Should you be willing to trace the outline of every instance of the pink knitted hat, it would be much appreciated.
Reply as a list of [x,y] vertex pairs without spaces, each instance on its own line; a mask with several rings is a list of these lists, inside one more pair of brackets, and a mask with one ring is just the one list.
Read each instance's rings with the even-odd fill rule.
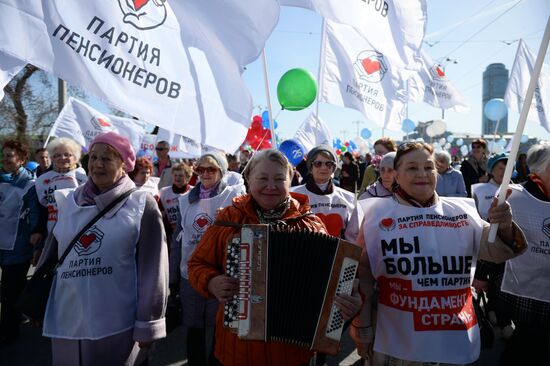
[[100,143],[107,144],[117,151],[121,157],[124,163],[126,172],[130,172],[134,169],[136,158],[134,150],[129,141],[126,137],[120,135],[114,132],[109,132],[102,134],[95,137],[90,146],[90,152],[95,143]]

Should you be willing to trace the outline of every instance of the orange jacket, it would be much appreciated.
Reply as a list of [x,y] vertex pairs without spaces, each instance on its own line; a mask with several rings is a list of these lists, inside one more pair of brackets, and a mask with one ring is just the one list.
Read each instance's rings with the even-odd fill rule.
[[[266,365],[271,366],[286,365],[290,366],[305,364],[314,354],[306,349],[279,342],[247,341],[242,341],[233,333],[225,329],[223,325],[223,304],[221,304],[217,314],[215,356],[224,366],[251,365],[257,366]],[[213,296],[208,290],[208,283],[215,276],[225,273],[226,253],[226,242],[241,229],[236,228],[219,226],[214,224],[207,229],[188,263],[190,284],[203,296],[212,298]],[[325,227],[319,218],[311,214],[307,196],[295,193],[291,193],[292,198],[290,207],[282,218],[294,229],[304,229],[319,232],[326,233]],[[233,198],[233,205],[222,209],[216,218],[219,221],[231,222],[241,224],[260,224],[249,194]]]

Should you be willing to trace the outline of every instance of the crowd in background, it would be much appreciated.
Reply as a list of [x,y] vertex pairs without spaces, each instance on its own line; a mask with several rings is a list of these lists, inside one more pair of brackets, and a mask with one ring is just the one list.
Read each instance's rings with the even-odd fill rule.
[[[465,365],[479,356],[479,345],[471,332],[438,332],[411,340],[412,330],[387,320],[394,316],[384,299],[387,274],[380,264],[379,237],[370,234],[395,212],[451,214],[467,213],[470,218],[465,228],[452,238],[435,237],[430,228],[419,229],[417,234],[437,252],[443,239],[456,244],[456,251],[473,254],[475,270],[465,288],[489,299],[485,308],[494,327],[508,341],[500,363],[504,365],[520,364],[527,354],[533,365],[549,364],[550,334],[550,235],[550,146],[538,144],[519,156],[515,164],[511,196],[505,205],[496,207],[493,201],[503,180],[508,155],[488,153],[485,139],[473,140],[471,154],[461,161],[445,151],[436,151],[427,143],[405,143],[398,146],[390,137],[375,141],[372,152],[357,156],[347,151],[338,157],[330,146],[322,145],[313,148],[302,162],[293,168],[282,153],[272,150],[252,154],[244,150],[230,155],[208,151],[199,158],[176,161],[169,156],[170,144],[164,140],[157,143],[155,160],[137,156],[127,139],[112,132],[96,137],[82,157],[82,147],[69,138],[58,138],[34,152],[13,139],[2,144],[2,174],[0,178],[0,224],[3,234],[0,243],[1,289],[0,346],[16,341],[23,317],[15,305],[26,283],[29,269],[61,254],[77,230],[110,202],[128,191],[129,196],[78,240],[74,252],[61,266],[52,290],[43,327],[44,335],[51,338],[53,359],[55,365],[142,364],[151,343],[166,336],[165,312],[167,303],[180,310],[187,339],[188,365],[306,364],[314,355],[297,347],[270,342],[243,342],[222,327],[223,303],[236,294],[238,284],[223,273],[226,243],[235,231],[219,222],[272,224],[283,221],[300,228],[327,233],[364,246],[360,289],[338,300],[339,308],[351,322],[350,331],[361,355],[376,364],[421,365],[423,361]],[[487,222],[500,223],[496,247],[491,247],[486,238]],[[96,309],[109,307],[110,316]],[[318,365],[325,361],[323,355],[317,356]],[[530,263],[541,252],[544,258]],[[87,267],[94,275],[82,275]],[[455,345],[453,353],[444,349]]]

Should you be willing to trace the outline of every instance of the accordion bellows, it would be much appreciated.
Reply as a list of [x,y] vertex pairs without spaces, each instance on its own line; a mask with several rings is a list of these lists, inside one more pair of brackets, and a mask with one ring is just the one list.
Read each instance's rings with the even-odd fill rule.
[[234,329],[242,340],[279,341],[331,354],[337,354],[344,322],[341,314],[334,304],[334,298],[338,293],[350,294],[361,252],[361,248],[349,242],[328,235],[306,231],[274,231],[267,225],[245,225],[241,230],[241,235],[228,243],[227,254],[227,275],[239,278],[239,294],[237,298],[225,304],[224,325]]

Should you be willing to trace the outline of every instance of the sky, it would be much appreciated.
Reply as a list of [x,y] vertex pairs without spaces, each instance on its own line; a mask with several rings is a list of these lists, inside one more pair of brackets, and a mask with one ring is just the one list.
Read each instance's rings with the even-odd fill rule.
[[[423,47],[436,62],[443,62],[447,76],[464,96],[471,110],[465,113],[445,111],[447,130],[454,133],[481,134],[482,104],[482,73],[490,63],[502,63],[511,71],[520,38],[524,40],[533,53],[537,54],[550,10],[550,0],[427,0],[427,24]],[[315,103],[304,111],[293,111],[281,110],[276,94],[277,82],[286,71],[293,68],[304,68],[318,76],[322,20],[318,14],[308,10],[298,8],[282,7],[279,22],[265,47],[273,112],[278,122],[278,134],[284,138],[291,138],[301,123],[315,108]],[[372,130],[372,140],[382,136],[382,130],[356,110],[319,103],[319,115],[329,128],[334,138],[338,137],[343,140],[354,139],[363,127]],[[244,76],[254,101],[255,113],[266,108],[267,102],[261,57],[247,67]],[[422,103],[409,102],[408,115],[414,122],[441,119],[441,110]],[[536,123],[527,122],[525,133],[548,141],[550,134]],[[508,130],[513,134],[520,114],[510,112],[508,119]],[[401,140],[404,134],[385,130],[385,135]],[[546,54],[545,63],[550,64],[550,52]]]

